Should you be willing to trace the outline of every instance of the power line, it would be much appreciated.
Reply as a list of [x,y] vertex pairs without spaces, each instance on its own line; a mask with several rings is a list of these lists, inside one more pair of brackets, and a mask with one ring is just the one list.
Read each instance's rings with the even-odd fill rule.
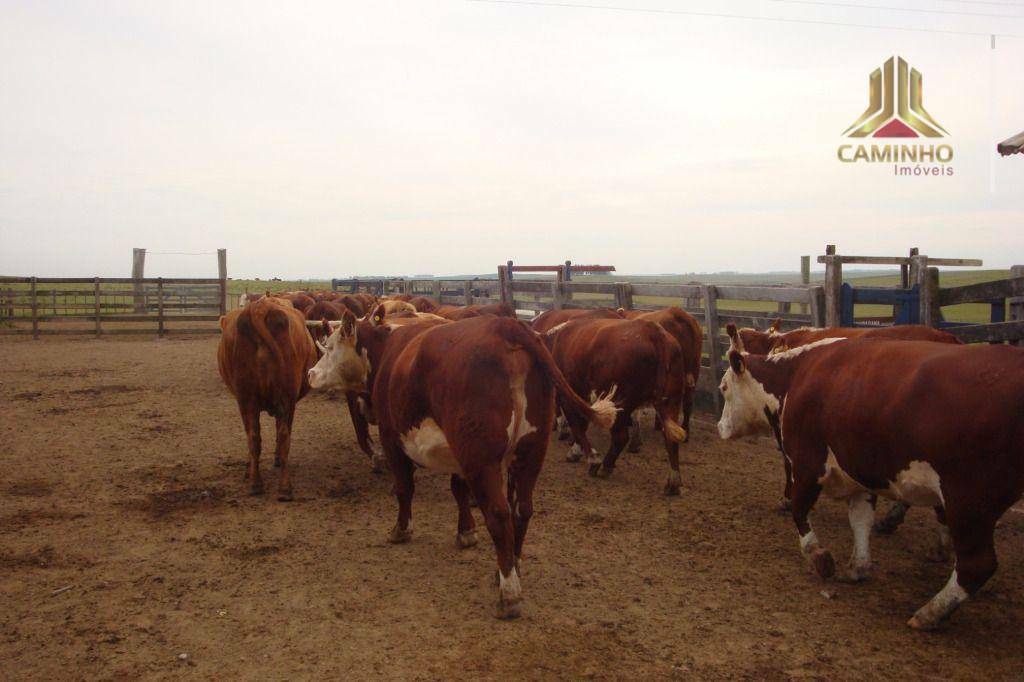
[[1024,15],[1011,15],[975,12],[965,12],[953,10],[946,10],[868,5],[840,2],[829,2],[821,0],[765,0],[769,2],[789,4],[831,7],[852,8],[870,10],[897,11],[902,12],[932,14],[999,18],[1024,19]]
[[914,27],[891,26],[833,21],[789,18],[683,10],[674,10],[655,8],[636,8],[606,5],[565,3],[561,2],[544,2],[533,0],[466,0],[471,2],[495,4],[577,9],[588,9],[666,15],[693,16],[707,18],[720,18],[808,25],[821,25],[897,31],[988,37],[993,35],[1010,38],[1024,38],[1022,35],[987,32],[974,32]]

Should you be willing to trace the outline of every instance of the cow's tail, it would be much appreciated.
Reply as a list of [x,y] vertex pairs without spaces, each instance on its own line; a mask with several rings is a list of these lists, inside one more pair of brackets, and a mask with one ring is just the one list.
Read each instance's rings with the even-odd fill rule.
[[660,326],[653,323],[649,323],[654,329],[650,336],[656,349],[659,360],[659,364],[655,380],[653,401],[656,411],[661,419],[664,434],[673,442],[680,443],[686,439],[686,431],[677,421],[677,417],[668,413],[668,404],[666,392],[671,369],[672,352],[674,341]]
[[570,386],[540,337],[522,322],[515,321],[511,324],[503,324],[501,328],[505,331],[505,339],[513,344],[521,347],[530,354],[536,363],[550,379],[562,401],[562,409],[576,412],[603,429],[610,429],[616,418],[619,411],[612,400],[614,392],[598,397],[591,405],[583,400]]

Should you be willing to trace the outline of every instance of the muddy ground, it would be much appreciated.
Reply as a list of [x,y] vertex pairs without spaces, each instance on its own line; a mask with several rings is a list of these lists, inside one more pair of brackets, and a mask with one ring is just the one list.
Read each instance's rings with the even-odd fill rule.
[[[444,476],[420,473],[414,506],[414,539],[402,547],[384,542],[396,512],[387,477],[371,474],[337,400],[314,394],[299,406],[293,440],[295,502],[276,502],[271,455],[263,458],[270,495],[250,498],[244,490],[245,442],[238,414],[215,369],[216,338],[100,340],[52,337],[0,340],[0,415],[0,665],[5,679],[236,677],[276,679],[313,675],[351,678],[528,677],[662,678],[913,677],[1020,678],[1024,654],[1024,515],[1010,513],[996,533],[1002,567],[984,591],[938,633],[920,634],[905,627],[907,617],[945,583],[951,567],[924,559],[933,539],[930,513],[914,509],[896,536],[874,538],[875,577],[862,586],[819,581],[804,569],[791,520],[775,511],[782,480],[780,458],[767,441],[723,443],[709,421],[699,421],[685,450],[682,497],[665,499],[660,493],[667,467],[646,416],[647,443],[640,454],[624,456],[612,480],[596,480],[563,459],[565,445],[553,439],[526,547],[523,618],[509,623],[495,620],[494,553],[488,541],[465,551],[454,547],[456,511]],[[844,504],[822,500],[814,517],[818,534],[840,559],[852,549]]]

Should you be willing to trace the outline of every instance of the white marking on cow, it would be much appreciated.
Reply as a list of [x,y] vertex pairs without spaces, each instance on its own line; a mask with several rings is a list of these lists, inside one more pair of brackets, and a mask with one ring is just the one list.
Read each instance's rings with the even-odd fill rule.
[[570,322],[566,321],[555,326],[548,330],[545,334],[545,336],[552,336],[558,332]]
[[810,554],[810,552],[818,546],[818,539],[813,529],[808,531],[808,533],[800,537],[800,548],[802,553],[806,556]]
[[575,459],[581,458],[582,454],[582,449],[579,443],[574,442],[571,446],[569,451],[569,455]]
[[919,460],[914,460],[909,463],[907,468],[897,474],[896,481],[890,483],[888,494],[912,506],[944,506],[944,502],[939,475],[929,463]]
[[827,345],[846,340],[846,337],[830,337],[790,349],[769,354],[765,360],[776,363],[791,359],[816,348]]
[[720,388],[725,398],[723,412],[718,424],[719,435],[723,439],[738,438],[747,435],[772,435],[772,430],[765,413],[765,407],[773,413],[778,413],[781,404],[777,397],[767,392],[762,384],[752,377],[748,370],[738,376],[730,366],[722,380]]
[[499,569],[499,588],[502,600],[505,604],[514,604],[521,600],[521,585],[517,569],[514,565],[509,576],[505,577]]
[[447,440],[442,430],[433,418],[427,417],[418,426],[411,429],[400,438],[405,453],[415,462],[425,468],[446,473],[464,474],[453,455]]
[[874,509],[870,502],[868,493],[861,493],[850,498],[848,502],[848,513],[849,521],[854,537],[854,547],[850,562],[851,570],[859,575],[855,577],[863,577],[863,571],[871,566],[869,538],[874,519]]
[[918,610],[910,621],[912,627],[923,629],[933,628],[963,603],[969,599],[969,595],[965,589],[958,584],[958,570],[954,569],[948,581],[942,590],[938,593],[925,605]]
[[832,450],[828,448],[824,472],[818,479],[818,483],[822,486],[823,491],[830,497],[837,499],[845,499],[866,491],[868,489],[859,483],[845,471],[840,466]]

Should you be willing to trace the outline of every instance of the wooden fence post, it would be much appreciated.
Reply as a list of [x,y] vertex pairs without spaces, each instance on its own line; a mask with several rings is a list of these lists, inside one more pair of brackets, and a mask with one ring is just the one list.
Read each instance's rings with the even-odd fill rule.
[[911,288],[918,280],[918,273],[919,263],[915,261],[915,257],[919,256],[919,247],[914,247],[909,250],[909,255],[910,261],[908,265],[901,265],[901,284],[902,288],[907,289]]
[[145,312],[143,285],[141,281],[144,277],[144,269],[146,249],[142,248],[133,248],[133,255],[132,278],[134,280],[133,287],[133,292],[134,314],[141,314]]
[[465,303],[466,306],[473,305],[473,291],[472,280],[465,280],[463,283],[463,288]]
[[[810,283],[810,255],[801,256],[801,282],[805,287],[809,287]],[[801,313],[806,314],[808,313],[808,305],[803,303],[799,305]]]
[[[936,327],[941,319],[941,308],[939,304],[939,272],[937,267],[928,267],[922,263],[917,271],[920,288],[920,308],[921,324],[931,327]],[[915,259],[927,258],[919,256]]]
[[720,414],[722,407],[722,397],[718,390],[722,377],[721,367],[722,357],[722,348],[719,340],[720,334],[719,323],[717,311],[717,288],[713,285],[703,285],[703,292],[705,315],[705,329],[708,341],[710,364],[709,370],[713,381],[712,400],[715,413]]
[[811,326],[821,328],[826,326],[825,321],[825,298],[824,287],[820,286],[816,286],[809,290],[810,300],[810,306]]
[[221,281],[221,287],[220,291],[221,297],[220,314],[223,315],[226,313],[227,305],[227,286],[226,288],[227,273],[226,248],[217,249],[218,271],[218,277]]
[[628,310],[633,310],[633,300],[632,287],[629,282],[616,282],[614,292],[616,307]]
[[32,322],[32,327],[33,339],[39,339],[38,301],[37,296],[37,278],[33,276],[31,279],[31,300]]
[[564,303],[562,282],[556,278],[551,284],[552,309],[556,310],[560,310],[564,307]]
[[94,303],[95,325],[95,333],[98,338],[101,334],[101,308],[100,285],[99,277],[94,277]]
[[[1024,297],[1012,297],[1008,299],[1008,321],[1019,321],[1024,320]],[[1024,265],[1013,265],[1011,268],[1011,277],[1015,278],[1024,277]],[[1010,342],[1010,345],[1021,346],[1022,342],[1019,340]]]
[[[164,290],[162,277],[160,277],[157,284],[158,302],[158,336],[163,337],[165,332],[164,325]],[[221,297],[221,315],[224,315],[225,299],[223,295]],[[221,279],[221,293],[223,294],[223,289],[224,279]]]
[[434,279],[432,282],[432,295],[436,302],[441,306],[441,301],[442,289],[440,280]]
[[498,266],[499,294],[501,302],[510,305],[514,305],[510,281],[508,275],[508,271],[507,266]]
[[825,279],[825,326],[830,327],[840,326],[841,308],[841,290],[843,281],[842,270],[842,264],[840,257],[836,255],[836,245],[827,245],[825,261],[826,268]]

